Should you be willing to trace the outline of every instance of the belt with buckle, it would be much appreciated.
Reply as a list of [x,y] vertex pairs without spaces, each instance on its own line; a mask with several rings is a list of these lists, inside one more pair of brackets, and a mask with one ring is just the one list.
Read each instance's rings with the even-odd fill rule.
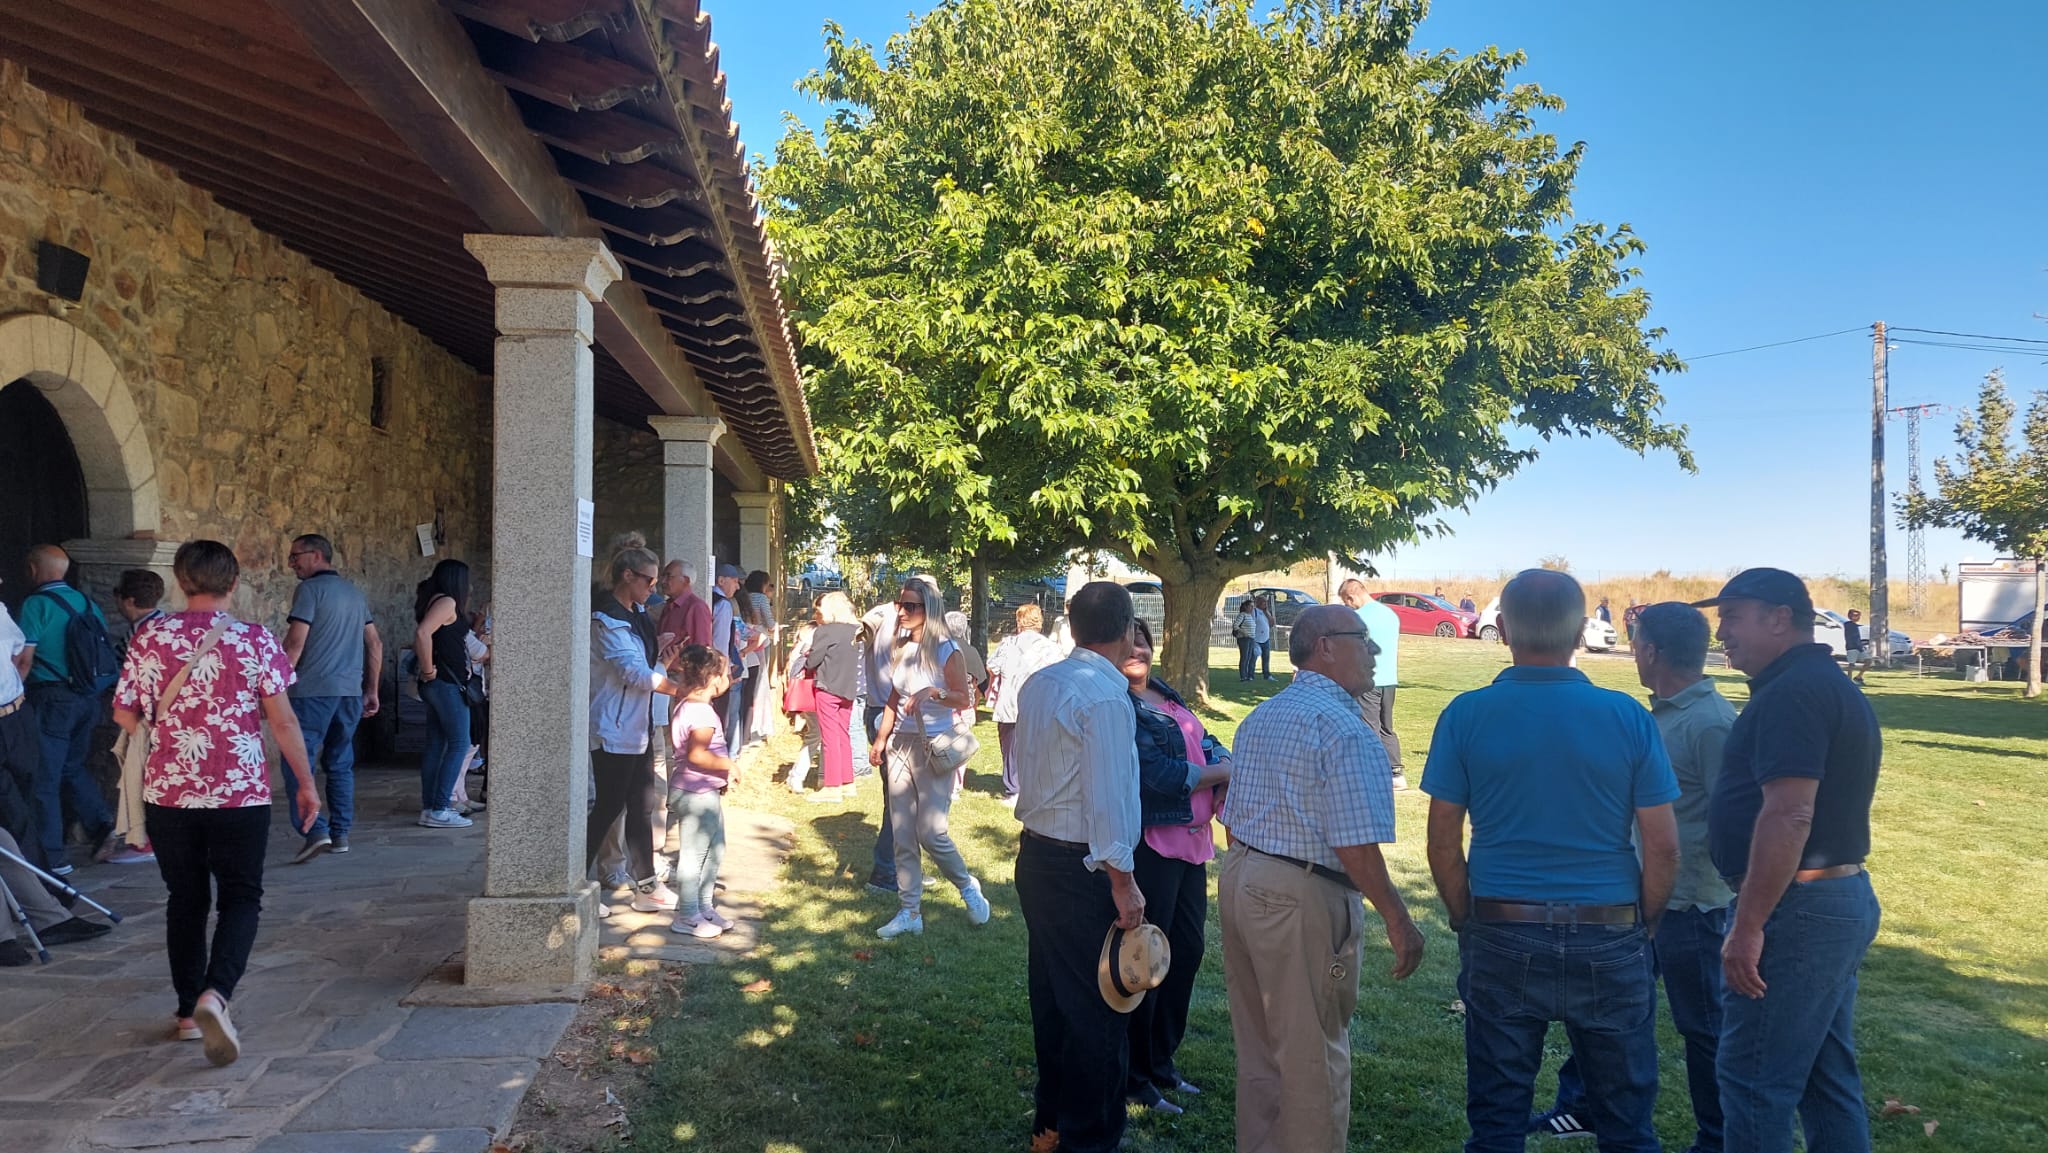
[[0,706],[0,717],[8,716],[20,710],[26,702],[26,693],[5,704]]
[[1638,910],[1634,904],[1576,905],[1513,902],[1475,898],[1471,902],[1471,918],[1481,923],[1634,925],[1640,921]]
[[1348,875],[1341,871],[1315,863],[1284,855],[1269,852],[1243,842],[1239,842],[1240,847],[1300,869],[1337,884],[1354,892],[1359,891]]
[[[1821,880],[1853,876],[1865,872],[1865,867],[1861,862],[1802,869],[1796,871],[1792,879],[1794,883],[1808,883]],[[1726,879],[1729,887],[1739,892],[1744,876]]]
[[1023,836],[1066,850],[1087,854],[1091,850],[1087,844],[1054,838],[1027,828],[1022,829]]

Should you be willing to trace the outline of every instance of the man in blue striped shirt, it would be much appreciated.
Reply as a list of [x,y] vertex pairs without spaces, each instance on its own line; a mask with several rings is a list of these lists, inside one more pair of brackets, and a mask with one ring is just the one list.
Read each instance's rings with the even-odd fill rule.
[[1356,614],[1340,604],[1310,608],[1300,616],[1289,639],[1294,681],[1251,713],[1236,732],[1236,766],[1222,816],[1235,842],[1222,871],[1219,894],[1231,1019],[1238,1057],[1236,1134],[1238,1153],[1288,1153],[1346,1148],[1351,1098],[1350,1019],[1356,1006],[1363,949],[1363,893],[1381,916],[1395,959],[1391,975],[1402,980],[1420,965],[1424,942],[1389,876],[1379,845],[1395,841],[1391,777],[1385,746],[1363,720],[1355,696],[1372,686],[1376,646]]

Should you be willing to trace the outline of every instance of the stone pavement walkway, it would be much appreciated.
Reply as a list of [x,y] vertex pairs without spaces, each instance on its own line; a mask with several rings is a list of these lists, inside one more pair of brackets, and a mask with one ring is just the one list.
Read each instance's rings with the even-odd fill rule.
[[432,977],[460,958],[467,899],[481,891],[485,827],[435,831],[416,827],[418,778],[410,771],[370,769],[360,773],[352,853],[290,866],[298,842],[278,809],[266,872],[265,909],[256,951],[233,1006],[244,1056],[226,1069],[208,1066],[197,1044],[167,1040],[174,1003],[163,954],[163,886],[153,866],[79,868],[72,882],[125,917],[113,934],[52,950],[52,965],[0,971],[0,1151],[7,1153],[100,1153],[106,1150],[206,1150],[210,1153],[481,1153],[510,1121],[536,1068],[576,1012],[571,1002],[470,1007],[434,1003]]

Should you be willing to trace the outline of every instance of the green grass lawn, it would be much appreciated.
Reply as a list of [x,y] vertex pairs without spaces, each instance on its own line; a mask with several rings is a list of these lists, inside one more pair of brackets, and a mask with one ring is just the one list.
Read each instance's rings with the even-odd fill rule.
[[[872,936],[895,902],[862,890],[882,798],[873,777],[848,809],[809,805],[757,777],[736,788],[729,804],[779,812],[799,822],[796,845],[755,957],[736,965],[690,969],[672,1015],[655,1024],[659,1053],[652,1089],[633,1105],[633,1148],[786,1152],[1024,1150],[1034,1072],[1025,984],[1025,931],[1011,882],[1018,825],[994,795],[999,766],[992,725],[983,725],[984,748],[953,811],[953,833],[996,910],[987,927],[971,927],[951,887],[927,898],[925,935],[884,943]],[[2019,700],[2012,687],[1874,673],[1870,690],[1885,728],[1886,759],[1876,805],[1872,873],[1885,908],[1883,929],[1863,968],[1858,1036],[1877,1149],[2033,1153],[2048,1145],[2048,837],[2042,817],[2048,769],[2048,706]],[[1422,846],[1426,797],[1413,790],[1397,797],[1401,833],[1389,862],[1430,942],[1423,968],[1407,982],[1391,982],[1384,938],[1370,931],[1362,994],[1352,1030],[1355,1065],[1352,1148],[1454,1150],[1464,1138],[1461,1027],[1453,1009],[1457,951],[1429,882]],[[1131,1150],[1227,1150],[1233,1138],[1233,1054],[1213,898],[1208,949],[1181,1058],[1182,1072],[1206,1090],[1180,1118],[1133,1117]],[[1454,694],[1486,682],[1506,661],[1505,649],[1476,642],[1405,638],[1397,722],[1417,784],[1437,713]],[[1684,1149],[1692,1134],[1680,1045],[1662,1010],[1659,1133],[1669,1148]],[[1240,718],[1281,684],[1237,684],[1234,653],[1215,652],[1212,685],[1221,706],[1210,727],[1227,742]],[[1628,659],[1588,657],[1585,669],[1599,684],[1638,693]],[[1562,1030],[1554,1030],[1541,1096],[1564,1052]],[[1918,1115],[1878,1117],[1888,1095],[1920,1108]],[[1745,695],[1740,677],[1725,677],[1722,690],[1739,704]]]

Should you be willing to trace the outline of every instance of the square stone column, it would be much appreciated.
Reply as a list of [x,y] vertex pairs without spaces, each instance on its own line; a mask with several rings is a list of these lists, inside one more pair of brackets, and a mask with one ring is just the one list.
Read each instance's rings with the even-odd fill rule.
[[718,418],[687,416],[652,416],[648,422],[662,443],[664,471],[663,559],[687,561],[697,569],[694,586],[701,596],[712,584],[716,570],[713,558],[713,448],[726,427]]
[[622,273],[613,255],[596,239],[470,235],[464,241],[496,287],[492,586],[496,627],[492,684],[494,732],[485,894],[469,903],[465,981],[472,985],[561,985],[588,981],[597,945],[596,888],[585,880],[585,821],[589,775],[588,700],[591,561],[579,543],[579,510],[592,496],[593,374],[593,304]]
[[775,572],[773,530],[774,514],[780,499],[779,493],[772,490],[773,480],[769,492],[736,491],[731,494],[738,507],[740,524],[740,553],[737,564],[750,573],[756,570]]

